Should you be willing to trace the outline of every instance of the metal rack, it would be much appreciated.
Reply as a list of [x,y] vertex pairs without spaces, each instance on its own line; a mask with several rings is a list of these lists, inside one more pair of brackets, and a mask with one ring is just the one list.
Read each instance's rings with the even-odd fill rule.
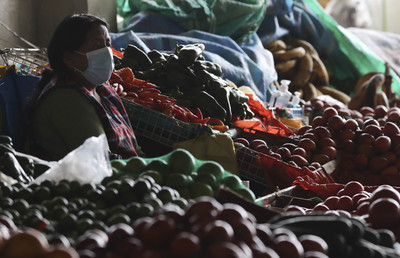
[[48,60],[47,55],[45,49],[29,48],[5,48],[0,50],[0,65],[6,66],[10,66],[14,65],[19,72],[26,73],[40,74],[48,65]]

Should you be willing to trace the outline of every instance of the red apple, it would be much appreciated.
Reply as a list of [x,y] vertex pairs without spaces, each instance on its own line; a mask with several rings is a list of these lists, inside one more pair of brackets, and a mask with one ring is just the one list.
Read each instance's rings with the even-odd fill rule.
[[360,108],[359,112],[364,116],[366,116],[368,114],[372,114],[374,113],[374,109],[372,107],[366,106],[364,106]]
[[255,150],[258,145],[267,145],[267,144],[264,140],[260,139],[255,139],[251,141],[249,145],[250,148],[254,150]]
[[244,145],[245,147],[249,147],[249,142],[246,138],[240,137],[236,138],[234,140],[235,143],[240,143]]
[[388,112],[388,108],[384,105],[377,105],[374,110],[374,117],[376,118],[380,118],[384,117],[387,113]]
[[322,114],[322,119],[323,117],[324,121],[328,122],[329,118],[333,116],[338,115],[338,111],[334,108],[333,107],[329,107],[325,109]]
[[390,149],[391,145],[391,138],[388,136],[383,135],[381,136],[380,136],[375,139],[374,146],[378,151],[382,153],[388,151]]
[[[387,121],[384,126],[383,125],[382,131],[384,135],[391,136],[396,134],[400,134],[400,129],[396,123],[389,121]],[[400,115],[400,112],[399,113]]]
[[328,126],[334,130],[334,131],[338,131],[344,128],[345,122],[345,121],[341,116],[337,115],[333,115],[328,118]]

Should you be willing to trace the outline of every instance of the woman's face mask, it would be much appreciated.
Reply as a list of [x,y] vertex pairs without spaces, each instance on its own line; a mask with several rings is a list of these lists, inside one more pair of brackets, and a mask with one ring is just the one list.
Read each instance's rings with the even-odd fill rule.
[[104,83],[110,79],[112,72],[114,68],[113,56],[112,51],[110,47],[106,47],[88,52],[86,54],[76,51],[75,52],[79,54],[86,55],[88,62],[88,66],[85,71],[81,71],[77,69],[89,82],[95,85],[100,85]]

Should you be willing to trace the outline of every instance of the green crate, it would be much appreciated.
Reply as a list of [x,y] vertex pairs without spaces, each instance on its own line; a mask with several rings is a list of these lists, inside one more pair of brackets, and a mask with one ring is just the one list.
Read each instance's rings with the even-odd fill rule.
[[150,109],[132,101],[122,98],[123,103],[127,112],[133,128],[137,136],[147,138],[151,140],[167,146],[172,146],[174,143],[188,140],[196,138],[203,133],[206,132],[212,133],[211,127],[201,124],[187,123],[168,116],[158,111]]

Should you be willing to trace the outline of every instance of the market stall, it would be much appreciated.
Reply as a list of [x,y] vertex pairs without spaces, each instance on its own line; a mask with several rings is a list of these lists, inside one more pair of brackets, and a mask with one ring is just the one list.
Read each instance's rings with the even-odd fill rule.
[[46,55],[37,49],[2,50],[0,97],[2,124],[0,138],[0,257],[318,257],[400,257],[400,192],[399,154],[400,117],[398,75],[386,58],[382,58],[376,49],[370,50],[360,39],[366,35],[358,33],[358,37],[335,23],[315,0],[298,1],[244,1],[201,4],[197,1],[183,1],[165,6],[158,2],[118,1],[118,10],[124,18],[124,27],[117,33],[111,33],[114,68],[109,82],[121,98],[144,154],[123,159],[109,159],[105,135],[89,138],[79,147],[58,161],[43,160],[24,151],[23,123],[28,100],[36,91],[35,86],[47,64]]

